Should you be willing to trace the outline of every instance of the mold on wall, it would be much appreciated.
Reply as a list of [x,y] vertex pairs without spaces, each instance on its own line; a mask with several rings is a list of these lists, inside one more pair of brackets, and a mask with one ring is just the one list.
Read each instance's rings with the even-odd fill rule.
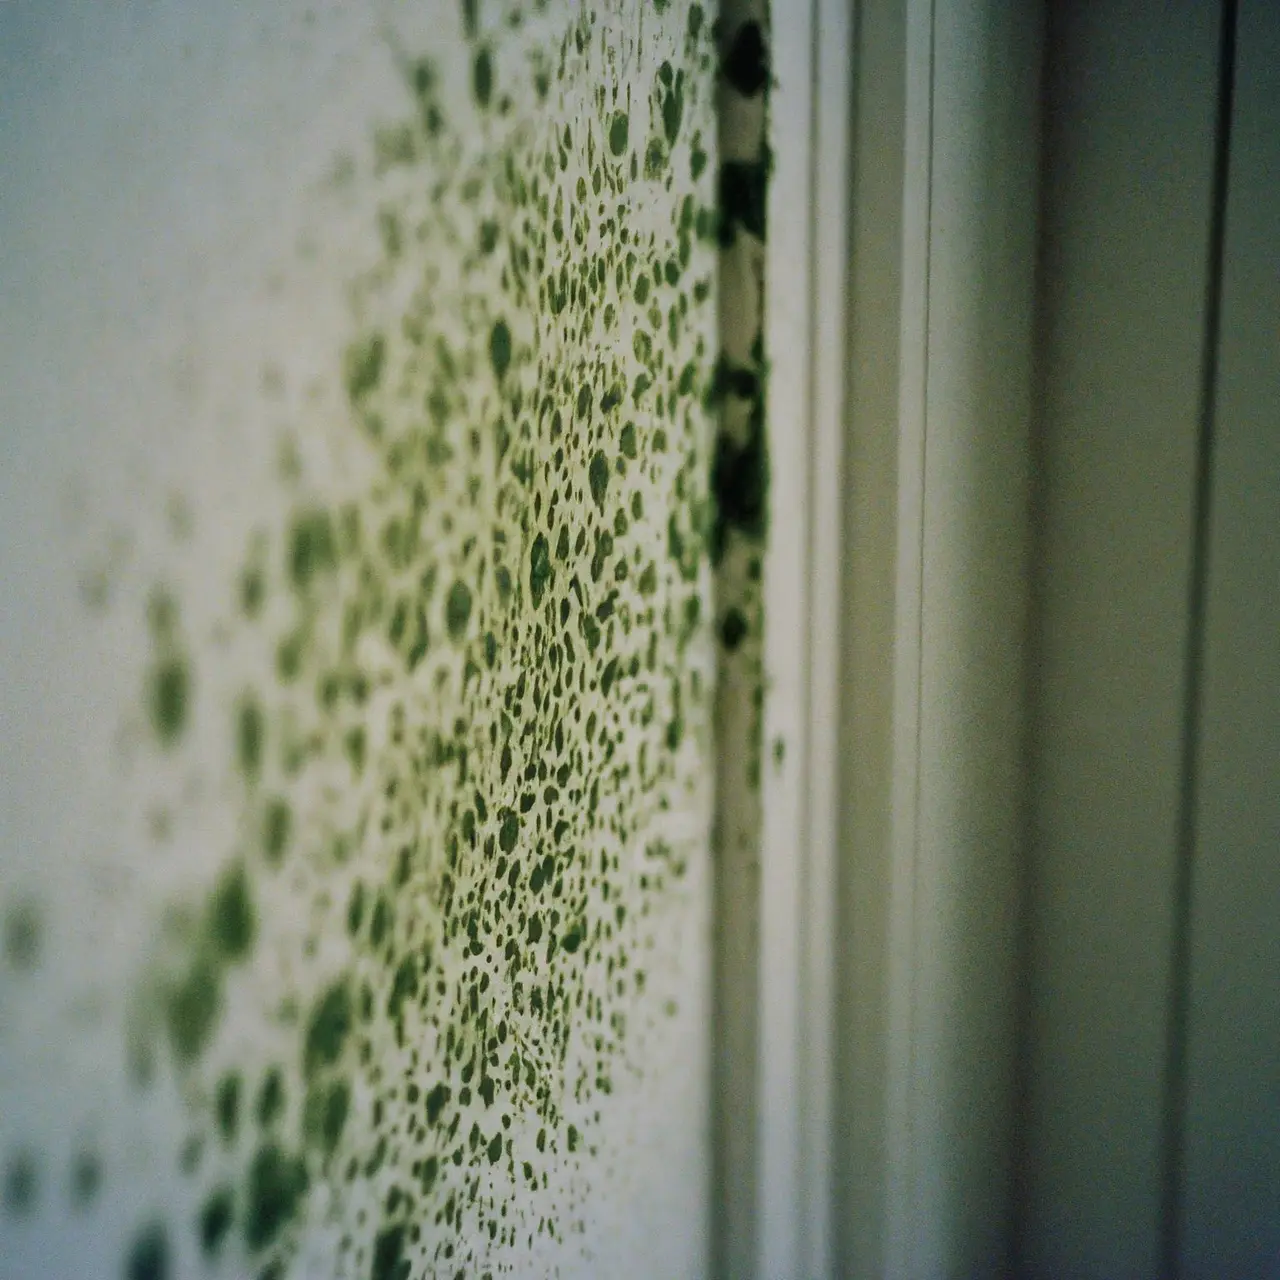
[[[626,1147],[611,1112],[640,1109],[647,1075],[706,1070],[696,1038],[674,1052],[666,1023],[703,1013],[698,975],[673,971],[670,956],[705,957],[714,645],[757,666],[763,463],[759,343],[716,362],[717,252],[763,232],[749,165],[716,165],[716,35],[701,3],[463,3],[418,29],[373,14],[391,109],[329,167],[319,214],[356,227],[342,252],[298,251],[344,300],[339,323],[276,333],[236,411],[275,442],[237,457],[211,417],[197,452],[176,454],[165,484],[127,498],[141,512],[79,550],[78,654],[105,669],[89,715],[115,717],[113,760],[91,732],[82,763],[107,775],[84,822],[118,851],[104,868],[82,851],[74,878],[14,859],[0,882],[0,1058],[14,1083],[0,1112],[0,1255],[50,1259],[65,1221],[88,1220],[99,1251],[80,1273],[153,1280],[192,1274],[393,1277],[599,1273],[597,1199],[611,1183],[623,1213],[644,1146]],[[105,994],[92,998],[74,939],[77,912],[93,915]],[[740,88],[757,78],[761,56],[739,30],[723,75]],[[82,1105],[89,1059],[118,1084],[110,1107]],[[41,801],[6,781],[15,830],[38,827]],[[703,1205],[692,1202],[680,1231],[698,1239]],[[713,412],[724,402],[727,428],[713,445]],[[724,584],[712,606],[712,559]]]
[[763,0],[725,0],[718,18],[719,263],[720,351],[709,394],[719,419],[710,475],[716,518],[709,547],[713,561],[718,676],[714,718],[716,749],[714,1005],[717,1017],[713,1049],[713,1096],[715,1109],[713,1266],[716,1274],[745,1276],[756,1267],[756,1131],[740,1117],[757,1115],[759,1039],[759,945],[763,707],[766,690],[764,655],[764,557],[768,520],[769,453],[765,406],[768,366],[764,343],[766,200],[770,171],[768,112],[771,85],[769,7]]

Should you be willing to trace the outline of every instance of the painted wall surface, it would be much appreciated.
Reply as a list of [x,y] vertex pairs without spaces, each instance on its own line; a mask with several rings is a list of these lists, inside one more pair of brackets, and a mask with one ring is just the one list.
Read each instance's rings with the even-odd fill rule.
[[127,0],[95,5],[12,0],[0,8],[0,1058],[0,1276],[8,1277],[698,1275],[707,1249],[711,624],[708,497],[716,310],[714,51],[710,15],[693,0],[203,5],[191,0]]

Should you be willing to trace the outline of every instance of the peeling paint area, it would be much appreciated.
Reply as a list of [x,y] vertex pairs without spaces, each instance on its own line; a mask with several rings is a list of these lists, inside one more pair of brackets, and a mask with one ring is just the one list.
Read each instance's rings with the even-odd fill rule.
[[[185,805],[216,810],[226,851],[195,888],[176,872],[160,912],[121,920],[119,931],[156,940],[129,979],[116,1041],[156,1191],[113,1188],[123,1156],[112,1136],[43,1145],[41,1131],[0,1122],[0,1238],[26,1219],[92,1215],[104,1198],[125,1206],[103,1274],[149,1280],[196,1274],[369,1277],[516,1275],[554,1273],[574,1259],[593,1183],[618,1174],[597,1123],[617,1092],[645,1073],[650,1032],[667,1014],[672,992],[649,988],[657,919],[676,911],[697,928],[686,880],[706,858],[715,630],[728,651],[748,646],[759,615],[754,595],[713,618],[710,552],[736,564],[738,538],[763,531],[751,421],[714,444],[711,411],[722,399],[751,401],[738,357],[717,362],[715,280],[722,239],[754,228],[750,187],[715,165],[715,35],[700,3],[571,5],[461,2],[456,37],[414,44],[388,33],[386,64],[404,103],[334,179],[370,211],[377,249],[345,279],[349,324],[321,376],[341,410],[317,426],[295,421],[264,507],[229,574],[211,574],[184,549],[185,498],[170,512],[175,551],[133,591],[90,574],[88,626],[133,610],[146,648],[121,681],[136,739],[127,794],[145,796],[150,837],[174,866]],[[50,920],[76,909],[54,883],[0,886],[0,1009],[18,1008],[40,981]],[[307,468],[316,432],[339,463],[319,478]],[[267,373],[263,404],[282,375]]]

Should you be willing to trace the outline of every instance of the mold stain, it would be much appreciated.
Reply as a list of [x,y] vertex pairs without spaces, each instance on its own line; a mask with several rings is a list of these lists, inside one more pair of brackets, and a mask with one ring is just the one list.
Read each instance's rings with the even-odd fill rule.
[[30,973],[39,966],[42,948],[42,915],[35,900],[25,899],[12,903],[5,913],[2,924],[3,957],[10,969],[17,973]]
[[715,1006],[720,1012],[713,1043],[712,1271],[730,1273],[749,1265],[742,1248],[755,1226],[743,1205],[757,1198],[750,1171],[759,1165],[755,1138],[723,1101],[732,1095],[736,1111],[753,1111],[758,1080],[741,1072],[740,1057],[754,1054],[761,1035],[755,1006],[736,997],[758,983],[760,909],[764,704],[766,688],[763,575],[769,522],[769,429],[766,408],[769,369],[764,338],[766,298],[765,246],[769,185],[770,7],[766,0],[726,0],[719,7],[715,26],[718,142],[716,238],[719,246],[720,354],[704,395],[718,422],[709,477],[714,514],[708,543],[715,568],[713,595],[718,661],[714,714],[716,806],[713,853],[717,877]]
[[[723,433],[713,451],[710,409],[717,408],[713,283],[725,227],[748,220],[714,208],[714,38],[701,4],[654,3],[643,37],[605,6],[568,6],[557,31],[545,12],[525,28],[521,5],[462,0],[468,100],[447,100],[432,56],[398,53],[405,113],[379,128],[354,175],[376,194],[378,259],[353,282],[352,335],[332,364],[347,407],[343,443],[359,456],[358,483],[317,488],[295,457],[279,493],[288,515],[276,533],[255,533],[224,592],[224,632],[269,657],[268,675],[223,699],[216,652],[184,626],[183,591],[211,589],[196,572],[157,584],[146,607],[150,646],[139,695],[154,762],[184,756],[198,714],[221,718],[239,838],[200,902],[182,904],[180,942],[138,985],[142,1014],[129,1034],[138,1090],[171,1079],[186,1111],[192,1140],[176,1153],[193,1211],[180,1218],[140,1217],[118,1263],[126,1280],[168,1280],[189,1255],[267,1279],[296,1273],[313,1229],[337,1239],[334,1276],[514,1275],[536,1241],[571,1250],[582,1206],[554,1198],[598,1153],[594,1126],[621,1078],[641,1069],[653,922],[705,847],[680,812],[703,802],[711,713],[710,550],[763,532],[763,451]],[[94,1152],[75,1166],[73,1200],[83,1208],[99,1197],[111,1163]],[[11,914],[5,921],[6,962],[21,970],[38,951]],[[7,1164],[5,1213],[35,1196],[18,1154]],[[760,633],[755,596],[737,607],[744,635]]]

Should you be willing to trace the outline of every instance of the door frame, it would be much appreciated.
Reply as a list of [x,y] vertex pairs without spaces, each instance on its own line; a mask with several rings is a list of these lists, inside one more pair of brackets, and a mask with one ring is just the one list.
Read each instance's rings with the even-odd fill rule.
[[1016,0],[814,0],[775,14],[766,328],[772,517],[765,566],[765,699],[758,1060],[756,1273],[758,1277],[995,1275],[1009,1264],[1020,995],[1024,662],[1029,596],[1032,352],[1039,152],[1040,13]]

